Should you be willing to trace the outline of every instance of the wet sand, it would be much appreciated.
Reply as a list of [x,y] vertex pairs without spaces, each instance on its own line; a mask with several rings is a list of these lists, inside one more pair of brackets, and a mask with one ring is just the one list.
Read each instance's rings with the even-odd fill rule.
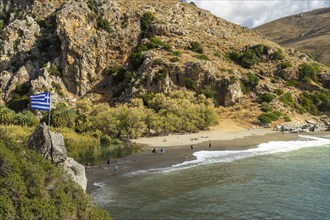
[[[104,165],[87,168],[86,171],[88,182],[87,192],[90,192],[100,187],[94,185],[94,183],[103,182],[110,178],[118,178],[123,177],[124,174],[135,171],[148,169],[169,167],[173,165],[181,163],[188,160],[194,160],[195,158],[192,154],[197,151],[206,150],[214,151],[225,150],[242,150],[251,148],[255,148],[259,144],[274,141],[288,141],[298,139],[298,134],[287,133],[285,134],[278,132],[267,132],[264,134],[247,136],[230,140],[206,140],[200,137],[199,140],[204,140],[197,143],[193,140],[186,141],[184,145],[174,146],[160,144],[160,146],[156,146],[152,144],[144,146],[141,152],[127,157],[118,159],[111,161],[108,166],[105,161]],[[165,149],[165,153],[159,153],[161,148]],[[157,149],[157,153],[152,153],[152,149]],[[115,167],[117,167],[117,171],[114,171]],[[208,147],[211,142],[211,148]],[[191,149],[191,145],[193,146],[193,150]]]

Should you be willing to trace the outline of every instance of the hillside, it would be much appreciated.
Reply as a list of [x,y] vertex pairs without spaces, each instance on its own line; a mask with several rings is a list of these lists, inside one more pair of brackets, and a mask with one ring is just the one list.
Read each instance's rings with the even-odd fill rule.
[[329,55],[330,47],[330,8],[321,8],[323,9],[318,9],[308,12],[302,13],[295,15],[282,18],[276,20],[260,26],[254,29],[262,34],[266,37],[266,38],[278,43],[282,46],[289,48],[294,48],[301,52],[308,54],[312,56],[318,61],[326,64],[330,64],[330,53]]
[[[216,106],[233,107],[232,115],[238,113],[237,121],[245,120],[249,123],[254,122],[261,113],[278,109],[284,114],[291,116],[307,113],[319,115],[326,109],[328,102],[327,96],[329,85],[329,67],[316,63],[308,56],[299,52],[283,48],[248,29],[231,23],[193,5],[178,1],[118,1],[102,0],[50,1],[2,1],[0,57],[0,100],[15,111],[20,111],[28,107],[28,95],[46,90],[52,92],[53,105],[60,102],[68,103],[73,106],[78,99],[85,98],[95,104],[108,102],[111,106],[127,102],[133,98],[142,98],[145,105],[158,93],[168,94],[178,90],[188,90],[214,100]],[[240,109],[248,109],[243,116]]]
[[97,208],[91,198],[85,194],[81,187],[76,184],[69,176],[50,162],[34,151],[30,150],[24,145],[26,134],[31,133],[30,128],[20,129],[17,127],[11,127],[1,126],[0,131],[0,219],[47,219],[52,220],[73,219],[105,219],[111,219],[106,211]]

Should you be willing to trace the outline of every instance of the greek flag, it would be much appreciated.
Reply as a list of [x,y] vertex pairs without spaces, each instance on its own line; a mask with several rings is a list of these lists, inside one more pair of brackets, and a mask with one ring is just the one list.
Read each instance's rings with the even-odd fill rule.
[[31,104],[31,109],[34,110],[39,110],[50,111],[50,92],[43,92],[45,93],[35,94],[30,96]]

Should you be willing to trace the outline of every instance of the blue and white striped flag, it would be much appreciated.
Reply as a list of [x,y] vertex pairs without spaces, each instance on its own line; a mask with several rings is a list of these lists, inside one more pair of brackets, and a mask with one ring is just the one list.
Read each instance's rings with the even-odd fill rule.
[[43,92],[45,93],[35,94],[30,96],[31,104],[31,109],[34,110],[39,110],[50,111],[50,92]]

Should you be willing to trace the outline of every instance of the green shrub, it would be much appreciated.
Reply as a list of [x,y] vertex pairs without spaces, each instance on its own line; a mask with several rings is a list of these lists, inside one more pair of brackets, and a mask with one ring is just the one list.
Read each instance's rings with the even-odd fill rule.
[[266,124],[269,124],[273,121],[269,118],[264,114],[263,114],[258,117],[259,121]]
[[172,51],[172,46],[170,44],[166,44],[166,42],[163,46],[163,48],[167,51]]
[[102,19],[99,19],[97,23],[97,27],[100,29],[102,29],[108,32],[108,33],[112,33],[113,31],[113,30],[111,26],[109,21],[105,19],[101,18]]
[[255,88],[258,85],[259,81],[259,77],[252,73],[248,73],[247,78],[248,79],[244,79],[241,83],[241,88],[244,94],[245,94],[251,91],[251,89]]
[[287,82],[286,83],[287,86],[291,86],[295,87],[297,85],[297,81],[293,80],[291,80]]
[[77,116],[74,110],[68,107],[64,104],[62,103],[60,103],[56,105],[56,108],[51,111],[51,122],[52,126],[57,127],[63,127],[74,128],[75,126],[75,121]]
[[313,102],[317,107],[319,111],[323,111],[324,112],[329,110],[330,108],[330,90],[328,89],[326,90],[322,90],[318,92],[314,92],[312,96]]
[[173,55],[176,56],[180,57],[182,54],[182,52],[180,51],[175,51],[174,50]]
[[160,69],[154,78],[155,81],[163,80],[166,79],[167,75],[168,77],[168,73],[165,69],[161,69],[161,71]]
[[303,114],[307,112],[306,111],[301,105],[296,102],[293,103],[293,107],[299,114]]
[[146,12],[141,16],[140,20],[141,28],[142,31],[146,31],[149,27],[151,24],[156,18],[152,12]]
[[281,96],[280,97],[279,99],[282,103],[291,105],[294,101],[290,92],[288,92]]
[[291,122],[292,121],[290,117],[288,116],[284,116],[283,118],[285,122]]
[[275,88],[274,93],[279,96],[284,94],[284,91],[281,89],[276,89]]
[[195,56],[197,58],[203,60],[210,61],[210,58],[206,55],[203,54]]
[[279,117],[282,116],[282,113],[278,111],[273,111],[273,113]]
[[210,98],[213,99],[215,97],[216,93],[215,91],[211,86],[207,85],[205,86],[204,86],[202,90],[201,89],[200,93],[204,94],[206,98]]
[[263,55],[269,54],[268,53],[269,49],[271,48],[267,46],[262,44],[260,44],[250,47],[259,58]]
[[89,21],[94,21],[96,19],[97,15],[93,12],[92,12],[88,14],[88,17]]
[[217,57],[221,57],[221,53],[218,51],[216,51],[216,53],[215,51],[213,55]]
[[293,66],[292,65],[292,64],[287,61],[285,62],[283,62],[279,64],[280,68],[279,66],[280,69],[285,69]]
[[61,77],[62,75],[62,73],[58,70],[57,66],[54,66],[52,65],[47,69],[50,75]]
[[31,112],[26,110],[21,113],[18,113],[15,117],[14,121],[16,125],[27,126],[32,126],[30,127],[36,126],[39,122],[38,118]]
[[269,93],[265,93],[263,94],[259,97],[261,102],[265,102],[268,103],[274,100],[275,98],[275,96]]
[[318,81],[318,78],[316,74],[320,72],[320,67],[317,63],[309,64],[304,63],[299,66],[299,80],[304,81],[302,82],[309,83],[311,79],[312,80],[316,82]]
[[241,59],[243,56],[243,54],[241,52],[233,51],[231,52],[226,56],[230,57],[228,58],[237,63],[240,63]]
[[143,61],[143,57],[142,52],[143,52],[148,50],[147,46],[143,45],[136,47],[133,52],[130,56],[130,58],[132,65],[134,69],[137,69],[142,65]]
[[177,57],[173,57],[171,58],[170,59],[171,62],[177,62],[181,60]]
[[196,41],[192,41],[194,42],[190,42],[190,47],[189,49],[197,53],[203,54],[204,52],[202,45],[198,42]]
[[273,111],[275,112],[269,112],[261,114],[258,118],[262,123],[264,123],[268,124],[279,119],[279,118],[282,114],[279,112]]
[[95,7],[95,0],[88,0],[87,4],[90,10],[93,11],[94,11]]
[[4,27],[4,23],[3,20],[0,20],[0,33],[1,33]]
[[10,124],[14,124],[15,114],[15,112],[7,107],[8,106],[2,105],[0,105],[0,124],[8,125]]
[[256,55],[254,51],[250,49],[248,49],[241,58],[240,62],[240,66],[241,65],[246,68],[249,68],[254,65],[259,63],[260,62],[260,58]]
[[316,116],[320,114],[320,113],[313,101],[313,95],[312,95],[308,93],[304,92],[305,93],[301,93],[298,97],[298,102],[305,110],[311,114]]
[[272,110],[272,109],[271,105],[267,104],[269,103],[263,102],[262,105],[261,110],[265,112],[273,111]]
[[184,80],[184,84],[186,88],[192,90],[192,91],[196,91],[198,90],[196,81],[193,80],[193,79],[186,77]]
[[278,49],[278,50],[271,54],[270,53],[270,58],[274,60],[280,60],[284,59],[284,56],[282,50]]
[[141,98],[143,100],[144,106],[148,106],[151,99],[152,100],[154,98],[155,94],[151,92],[146,92],[148,93],[143,93],[136,96],[136,98]]
[[235,76],[230,76],[229,81],[230,86],[231,85],[236,83],[238,80]]

